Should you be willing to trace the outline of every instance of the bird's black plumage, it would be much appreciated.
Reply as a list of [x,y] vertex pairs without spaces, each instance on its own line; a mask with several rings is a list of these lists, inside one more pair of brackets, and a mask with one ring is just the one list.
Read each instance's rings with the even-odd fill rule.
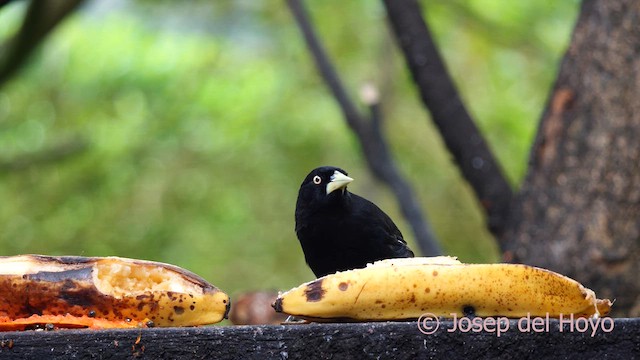
[[302,182],[299,192],[295,212],[296,232],[305,256],[306,262],[317,277],[345,270],[365,267],[367,263],[387,258],[414,257],[413,253],[408,247],[400,231],[388,215],[373,203],[355,194],[348,192],[345,186],[353,180],[347,176],[347,172],[337,167],[324,166],[312,170]]

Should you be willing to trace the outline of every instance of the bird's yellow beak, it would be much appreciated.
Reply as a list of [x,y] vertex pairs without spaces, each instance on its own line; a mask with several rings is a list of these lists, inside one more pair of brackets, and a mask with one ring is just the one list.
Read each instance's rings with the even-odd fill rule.
[[344,189],[350,183],[355,180],[336,170],[332,176],[331,176],[330,181],[326,186],[326,193],[327,195],[334,191],[338,189]]

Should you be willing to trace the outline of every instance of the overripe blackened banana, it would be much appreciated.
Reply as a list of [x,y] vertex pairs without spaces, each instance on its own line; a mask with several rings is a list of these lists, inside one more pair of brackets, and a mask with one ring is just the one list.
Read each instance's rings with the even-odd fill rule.
[[37,255],[24,255],[0,258],[0,319],[24,319],[33,316],[66,316],[95,318],[115,322],[152,324],[156,326],[190,326],[216,323],[226,317],[230,306],[229,296],[193,273],[172,265],[156,262],[114,257],[56,257]]
[[548,270],[524,265],[510,264],[462,264],[453,258],[433,258],[415,258],[382,260],[371,264],[366,268],[340,272],[303,284],[280,295],[273,306],[277,311],[300,317],[318,320],[337,319],[348,319],[360,321],[414,319],[426,313],[447,317],[468,315],[472,313],[477,316],[505,316],[509,317],[544,316],[557,317],[561,315],[594,316],[607,315],[612,303],[608,300],[598,300],[593,292],[570,278]]

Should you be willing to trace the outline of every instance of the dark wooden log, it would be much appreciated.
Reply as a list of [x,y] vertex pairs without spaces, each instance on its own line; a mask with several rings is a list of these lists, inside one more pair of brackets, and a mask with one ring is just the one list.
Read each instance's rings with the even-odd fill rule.
[[437,331],[429,335],[420,331],[417,322],[318,324],[278,326],[227,326],[188,328],[161,328],[93,331],[89,330],[26,331],[0,333],[0,359],[115,358],[192,359],[204,358],[219,359],[236,358],[249,359],[326,358],[337,359],[382,358],[405,359],[442,357],[471,359],[484,358],[515,358],[525,356],[529,358],[597,358],[628,359],[640,357],[640,319],[618,319],[602,318],[595,333],[584,319],[571,323],[550,319],[545,329],[546,320],[541,318],[541,328],[527,330],[519,320],[509,320],[509,330],[499,334],[488,327],[478,332],[466,328],[466,332],[459,329],[464,322],[442,321]]

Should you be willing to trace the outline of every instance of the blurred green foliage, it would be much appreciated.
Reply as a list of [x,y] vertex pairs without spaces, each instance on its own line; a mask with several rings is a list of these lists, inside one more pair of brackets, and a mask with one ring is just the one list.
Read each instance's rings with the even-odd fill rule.
[[[284,2],[117,2],[95,0],[59,26],[19,75],[0,89],[0,242],[3,255],[29,253],[135,257],[172,263],[196,272],[231,294],[248,289],[264,288],[285,289],[311,279],[294,232],[293,212],[299,184],[310,169],[327,164],[344,167],[356,180],[349,189],[376,202],[394,218],[410,243],[414,243],[390,192],[375,181],[364,166],[358,143],[345,125],[338,108],[320,80]],[[462,94],[514,187],[522,180],[535,128],[580,7],[577,1],[543,1],[457,0],[424,3],[425,15]],[[385,127],[397,162],[413,185],[446,252],[468,262],[498,260],[497,249],[469,187],[462,180],[419,101],[407,70],[386,27],[384,10],[378,1],[331,1],[307,2],[318,30],[353,96],[366,80],[378,84],[384,93]],[[6,40],[16,29],[26,6],[17,1],[0,10],[0,37]]]

